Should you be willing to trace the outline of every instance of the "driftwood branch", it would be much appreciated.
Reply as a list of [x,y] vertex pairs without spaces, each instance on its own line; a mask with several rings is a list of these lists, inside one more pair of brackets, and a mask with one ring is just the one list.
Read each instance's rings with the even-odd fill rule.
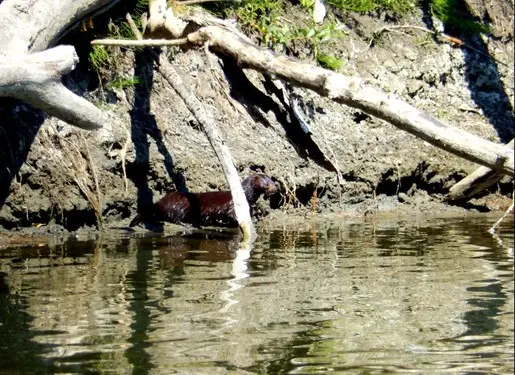
[[[246,240],[253,241],[256,237],[256,232],[250,216],[250,208],[241,185],[230,151],[221,134],[212,115],[206,110],[200,101],[182,79],[173,66],[171,65],[163,54],[159,54],[158,58],[158,65],[157,69],[183,100],[190,111],[195,117],[202,127],[211,145],[221,164],[232,194],[234,209],[237,220]],[[142,36],[135,27],[134,22],[128,13],[127,18],[137,39],[141,40]],[[150,4],[150,14],[149,22],[152,18],[152,10],[162,12],[163,7],[152,7],[152,1]],[[157,18],[154,13],[154,18]]]
[[512,194],[512,204],[508,208],[500,219],[489,229],[489,233],[494,234],[495,234],[497,228],[502,222],[509,214],[513,213],[514,209],[515,201],[515,190]]
[[145,37],[160,38],[177,38],[181,37],[187,27],[187,23],[174,15],[172,9],[168,8],[166,0],[149,0],[149,16],[146,24],[145,33]]
[[190,42],[200,45],[208,42],[210,47],[223,54],[228,55],[235,59],[240,67],[253,69],[310,89],[337,102],[359,109],[378,118],[382,119],[436,146],[466,159],[511,176],[514,176],[514,156],[512,151],[505,150],[502,146],[486,140],[460,129],[444,124],[391,95],[387,95],[367,85],[359,78],[350,77],[308,64],[298,62],[285,56],[277,55],[248,42],[229,30],[215,26],[208,26],[188,35]]
[[51,0],[5,0],[0,3],[0,54],[18,54],[42,51],[56,44],[58,40],[83,19],[89,16],[94,16],[108,10],[120,0],[75,0],[70,2]]
[[107,121],[106,116],[95,106],[83,98],[74,94],[61,83],[61,76],[70,72],[78,62],[78,58],[72,46],[59,46],[52,49],[32,54],[0,56],[0,97],[4,96],[15,97],[33,105],[47,112],[48,114],[85,129],[98,129]]
[[115,46],[136,47],[155,47],[174,46],[183,45],[189,43],[188,38],[181,38],[172,40],[166,39],[148,39],[138,40],[104,39],[98,39],[91,41],[91,45]]
[[[451,187],[447,196],[447,200],[451,201],[466,200],[470,199],[497,182],[504,176],[497,171],[491,169],[487,167],[481,166],[472,173]],[[514,147],[514,140],[511,140],[505,147],[509,152],[513,153]]]
[[78,60],[73,47],[60,47],[44,52],[40,52],[56,44],[58,40],[83,19],[104,12],[120,0],[79,0],[67,2],[65,6],[63,1],[47,0],[5,0],[0,3],[0,80],[0,96],[10,96],[18,98],[39,108],[51,115],[85,129],[97,129],[107,122],[106,115],[92,104],[76,95],[60,83],[61,76],[72,70]]

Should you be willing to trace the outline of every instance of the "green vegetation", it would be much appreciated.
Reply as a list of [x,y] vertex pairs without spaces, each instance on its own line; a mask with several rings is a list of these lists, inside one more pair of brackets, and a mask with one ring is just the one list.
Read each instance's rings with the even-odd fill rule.
[[247,27],[257,31],[262,38],[264,44],[286,43],[287,39],[286,37],[288,29],[283,27],[280,18],[285,13],[284,8],[285,4],[284,1],[262,0],[248,0],[235,5],[234,14],[239,21]]
[[118,78],[111,81],[106,84],[105,87],[108,90],[115,88],[118,89],[123,89],[129,87],[133,87],[137,85],[142,83],[140,77],[136,76],[132,77],[126,78]]
[[490,31],[488,26],[480,22],[473,20],[470,15],[459,9],[458,0],[431,0],[431,7],[433,14],[445,24],[445,25],[450,26],[462,32],[475,33],[486,33]]
[[[316,61],[321,65],[329,69],[338,70],[344,65],[344,61],[324,51],[324,44],[342,38],[344,34],[338,22],[329,15],[322,24],[316,24],[309,15],[313,8],[314,0],[300,0],[300,6],[305,9],[306,16],[302,21],[289,19],[289,10],[294,6],[291,1],[283,0],[244,0],[237,3],[222,3],[208,7],[219,16],[236,18],[243,26],[255,32],[263,44],[269,46],[281,46],[291,48],[293,42],[305,42],[310,48]],[[414,7],[416,0],[326,0],[326,8],[335,7],[351,11],[365,12],[377,9],[388,9],[399,14],[408,14]]]
[[[90,38],[109,38],[132,39],[134,38],[132,31],[125,18],[125,15],[128,9],[137,26],[141,29],[141,15],[148,10],[148,0],[133,0],[130,5],[129,9],[125,8],[110,15],[104,15],[100,16],[93,21],[89,21],[89,27],[83,28],[81,32],[86,32],[90,34]],[[134,86],[141,83],[139,77],[124,78],[120,77],[116,67],[118,48],[99,46],[93,46],[88,56],[89,61],[93,70],[97,74],[100,87],[109,90],[115,88],[121,89]]]
[[[125,18],[125,13],[122,15],[116,16],[109,20],[108,27],[108,35],[103,37],[125,39],[130,39],[134,38],[132,31]],[[129,12],[137,27],[141,30],[141,18],[142,14],[148,11],[148,0],[136,0],[132,1],[133,5]]]
[[317,56],[317,62],[324,68],[336,71],[342,70],[341,69],[345,63],[344,60],[343,60],[331,55],[323,54],[319,53]]
[[112,56],[104,46],[98,46],[94,45],[89,55],[89,60],[94,70],[99,74],[103,74],[106,69],[108,69],[111,64],[113,59]]
[[295,37],[291,39],[305,40],[311,47],[316,61],[322,66],[328,69],[335,70],[340,70],[344,64],[343,60],[338,58],[333,55],[321,52],[324,43],[340,38],[344,36],[344,32],[338,27],[339,25],[335,22],[318,25],[313,22],[311,25],[305,28],[299,28],[296,33]]
[[[321,65],[327,68],[337,70],[342,68],[344,62],[326,51],[330,42],[344,37],[343,31],[339,28],[339,24],[330,11],[322,24],[316,24],[310,16],[314,6],[315,0],[299,0],[298,5],[288,0],[243,0],[239,2],[226,2],[207,6],[219,16],[236,18],[240,24],[254,32],[264,45],[285,48],[294,51],[299,46],[299,42],[304,42],[311,50],[314,58]],[[460,11],[461,0],[325,0],[327,10],[334,8],[355,12],[388,11],[399,17],[411,14],[422,1],[429,5],[431,12],[446,25],[461,32],[481,33],[488,32],[489,28],[485,24],[476,21],[466,12],[466,8]],[[301,7],[307,15],[300,19],[290,19],[292,7]]]
[[359,12],[366,12],[371,11],[377,9],[386,9],[391,10],[396,13],[400,15],[409,13],[413,10],[416,4],[416,0],[327,0],[328,4],[344,10]]

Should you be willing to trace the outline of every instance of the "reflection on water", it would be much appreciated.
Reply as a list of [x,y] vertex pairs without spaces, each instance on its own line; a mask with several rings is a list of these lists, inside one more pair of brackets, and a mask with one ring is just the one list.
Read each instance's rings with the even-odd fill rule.
[[83,373],[87,372],[140,373],[325,373],[329,371],[352,373],[412,372],[417,373],[513,373],[514,339],[513,231],[505,229],[502,245],[487,233],[492,220],[480,217],[471,219],[444,219],[412,222],[310,223],[273,228],[262,228],[258,241],[252,248],[240,248],[238,239],[229,235],[201,233],[180,237],[113,238],[87,242],[69,241],[60,246],[0,250],[0,370],[10,373]]

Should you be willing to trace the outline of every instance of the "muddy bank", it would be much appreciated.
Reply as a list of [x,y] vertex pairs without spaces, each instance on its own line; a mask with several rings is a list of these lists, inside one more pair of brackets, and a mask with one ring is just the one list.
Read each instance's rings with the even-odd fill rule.
[[[0,157],[2,168],[0,174],[0,225],[6,229],[29,228],[73,231],[85,226],[110,228],[125,227],[138,210],[179,185],[194,192],[226,188],[224,176],[206,138],[181,100],[154,70],[150,55],[144,51],[113,49],[115,63],[112,67],[121,78],[139,77],[141,83],[124,87],[99,87],[83,53],[81,65],[66,78],[65,83],[111,113],[111,125],[97,132],[81,131],[13,100],[3,99],[0,103]],[[487,211],[506,209],[513,184],[506,177],[485,196],[462,207],[450,206],[441,202],[448,189],[478,166],[453,156],[360,111],[338,105],[305,90],[295,89],[307,108],[313,108],[312,139],[341,171],[344,182],[339,184],[335,175],[315,162],[311,150],[292,133],[292,122],[278,96],[270,96],[270,86],[263,76],[252,71],[239,72],[231,63],[199,50],[183,51],[177,48],[167,51],[170,60],[217,120],[231,149],[242,178],[255,171],[264,172],[282,184],[283,192],[271,199],[270,206],[260,203],[259,215],[346,213],[358,216],[383,212],[462,212],[469,210]],[[495,142],[508,142],[513,136],[513,35],[494,35],[488,39],[476,37],[465,41],[488,55],[436,41],[425,34],[386,32],[371,45],[370,39],[376,29],[398,24],[387,17],[351,14],[336,14],[346,26],[347,36],[324,46],[345,60],[344,74],[364,77],[369,83],[397,96],[443,121]],[[423,14],[415,14],[402,23],[425,27]],[[505,22],[508,18],[499,14],[496,22]]]

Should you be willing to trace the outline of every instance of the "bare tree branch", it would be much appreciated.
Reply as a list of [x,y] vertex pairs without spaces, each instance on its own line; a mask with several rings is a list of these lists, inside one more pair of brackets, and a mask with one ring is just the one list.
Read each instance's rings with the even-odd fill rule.
[[[481,166],[472,173],[451,187],[448,194],[447,199],[450,201],[463,200],[467,200],[472,198],[482,191],[493,185],[501,179],[503,175],[497,171],[491,169],[487,167]],[[505,146],[508,151],[513,152],[514,144],[514,139]]]
[[214,26],[207,26],[187,36],[192,43],[201,45],[208,42],[210,47],[235,59],[240,67],[253,69],[310,89],[337,102],[356,108],[390,123],[436,146],[461,157],[508,175],[514,176],[514,158],[513,149],[507,150],[501,145],[488,141],[465,131],[445,124],[422,112],[392,95],[387,95],[368,85],[362,80],[356,77],[350,77],[308,64],[299,62],[284,56],[277,55],[248,42],[225,28]]
[[44,111],[73,125],[89,130],[101,128],[107,121],[107,115],[85,99],[76,95],[61,83],[61,76],[71,71],[79,60],[72,46],[62,46],[44,52],[40,52],[53,45],[67,32],[85,17],[93,16],[110,8],[120,0],[77,0],[63,6],[63,2],[48,0],[4,0],[0,5],[0,80],[0,96],[12,96],[31,104]]
[[108,118],[102,111],[86,100],[66,88],[61,82],[61,76],[70,72],[78,62],[78,58],[72,46],[58,46],[58,47],[34,54],[0,57],[0,96],[8,96],[18,98],[39,108],[51,115],[82,128],[90,130],[101,128],[106,122]]
[[183,45],[189,43],[188,38],[181,38],[172,40],[166,39],[154,39],[132,40],[110,39],[99,39],[91,41],[91,45],[117,46],[134,47],[149,47],[172,46]]
[[87,16],[93,16],[106,11],[120,0],[76,0],[69,2],[50,0],[5,0],[0,3],[0,54],[11,54],[41,51],[56,44],[63,35]]

